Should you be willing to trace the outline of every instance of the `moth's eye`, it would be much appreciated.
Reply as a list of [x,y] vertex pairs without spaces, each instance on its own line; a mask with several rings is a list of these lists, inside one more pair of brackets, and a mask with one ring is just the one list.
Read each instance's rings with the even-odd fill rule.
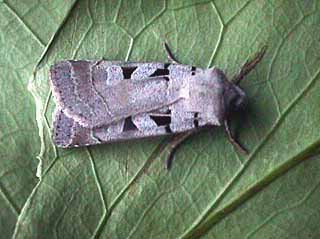
[[234,110],[236,110],[242,107],[244,103],[244,101],[243,97],[240,96],[237,96],[233,97],[230,101],[230,107]]
[[237,110],[241,110],[245,108],[247,104],[248,103],[246,98],[242,96],[239,96],[237,99],[237,100],[235,104],[235,106]]
[[241,97],[237,97],[236,101],[235,102],[235,106],[238,107],[242,105],[243,103],[243,99]]
[[236,106],[237,100],[237,98],[235,97],[231,99],[229,105],[233,108],[237,107]]

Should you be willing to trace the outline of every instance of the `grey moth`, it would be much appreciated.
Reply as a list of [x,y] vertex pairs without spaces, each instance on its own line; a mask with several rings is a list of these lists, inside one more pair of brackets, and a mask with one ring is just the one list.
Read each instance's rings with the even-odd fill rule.
[[50,82],[52,91],[56,104],[53,123],[53,141],[58,147],[67,148],[164,135],[174,134],[170,146],[171,152],[167,161],[167,168],[171,166],[174,150],[187,138],[204,127],[217,126],[223,126],[231,143],[242,152],[247,152],[234,138],[229,128],[229,122],[232,112],[236,111],[246,103],[246,93],[238,86],[241,81],[261,60],[267,48],[262,49],[252,60],[245,63],[237,75],[230,82],[223,71],[216,67],[205,69],[182,64],[175,59],[167,44],[164,45],[171,63],[139,63],[101,60],[95,61],[77,60],[79,61],[68,60],[59,62],[53,65],[50,70]]

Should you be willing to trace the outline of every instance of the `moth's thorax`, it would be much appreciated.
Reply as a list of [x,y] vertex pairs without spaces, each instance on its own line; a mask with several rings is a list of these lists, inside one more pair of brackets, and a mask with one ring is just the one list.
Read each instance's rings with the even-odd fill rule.
[[185,99],[184,104],[186,111],[191,112],[198,113],[198,116],[202,125],[221,125],[224,120],[231,109],[232,106],[229,104],[234,104],[235,100],[242,101],[245,96],[244,92],[237,86],[232,83],[233,82],[228,81],[224,73],[218,68],[214,67],[203,71],[195,75],[191,76],[186,81],[184,85],[187,89],[188,94]]

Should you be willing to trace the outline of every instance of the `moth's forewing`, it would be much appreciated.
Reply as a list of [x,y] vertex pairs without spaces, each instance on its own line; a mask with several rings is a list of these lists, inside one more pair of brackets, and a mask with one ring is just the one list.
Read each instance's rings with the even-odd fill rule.
[[[130,139],[160,135],[194,129],[194,114],[186,112],[179,102],[185,95],[185,82],[188,77],[194,74],[195,68],[190,66],[158,63],[127,63],[103,61],[65,61],[55,64],[50,70],[52,90],[58,109],[54,119],[54,140],[57,145],[63,147],[68,147],[95,144],[97,143]],[[166,112],[166,116],[154,116],[162,112]],[[127,124],[135,126],[130,128]]]

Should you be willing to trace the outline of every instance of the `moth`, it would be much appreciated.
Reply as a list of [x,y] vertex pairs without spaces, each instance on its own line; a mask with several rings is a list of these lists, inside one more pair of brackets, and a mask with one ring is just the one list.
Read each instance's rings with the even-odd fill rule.
[[244,78],[262,59],[266,50],[265,46],[251,61],[246,62],[230,82],[222,70],[216,67],[205,69],[183,64],[177,61],[166,43],[165,48],[170,63],[141,63],[101,60],[97,61],[77,60],[68,60],[59,62],[53,65],[50,70],[50,80],[52,92],[56,103],[53,124],[53,141],[58,147],[67,148],[76,147],[171,134],[174,135],[169,145],[170,153],[166,163],[168,170],[171,166],[174,153],[178,146],[189,137],[201,129],[216,126],[223,126],[230,142],[241,152],[247,152],[236,140],[230,130],[229,123],[232,113],[243,107],[247,101],[245,92],[240,88],[239,84]]

